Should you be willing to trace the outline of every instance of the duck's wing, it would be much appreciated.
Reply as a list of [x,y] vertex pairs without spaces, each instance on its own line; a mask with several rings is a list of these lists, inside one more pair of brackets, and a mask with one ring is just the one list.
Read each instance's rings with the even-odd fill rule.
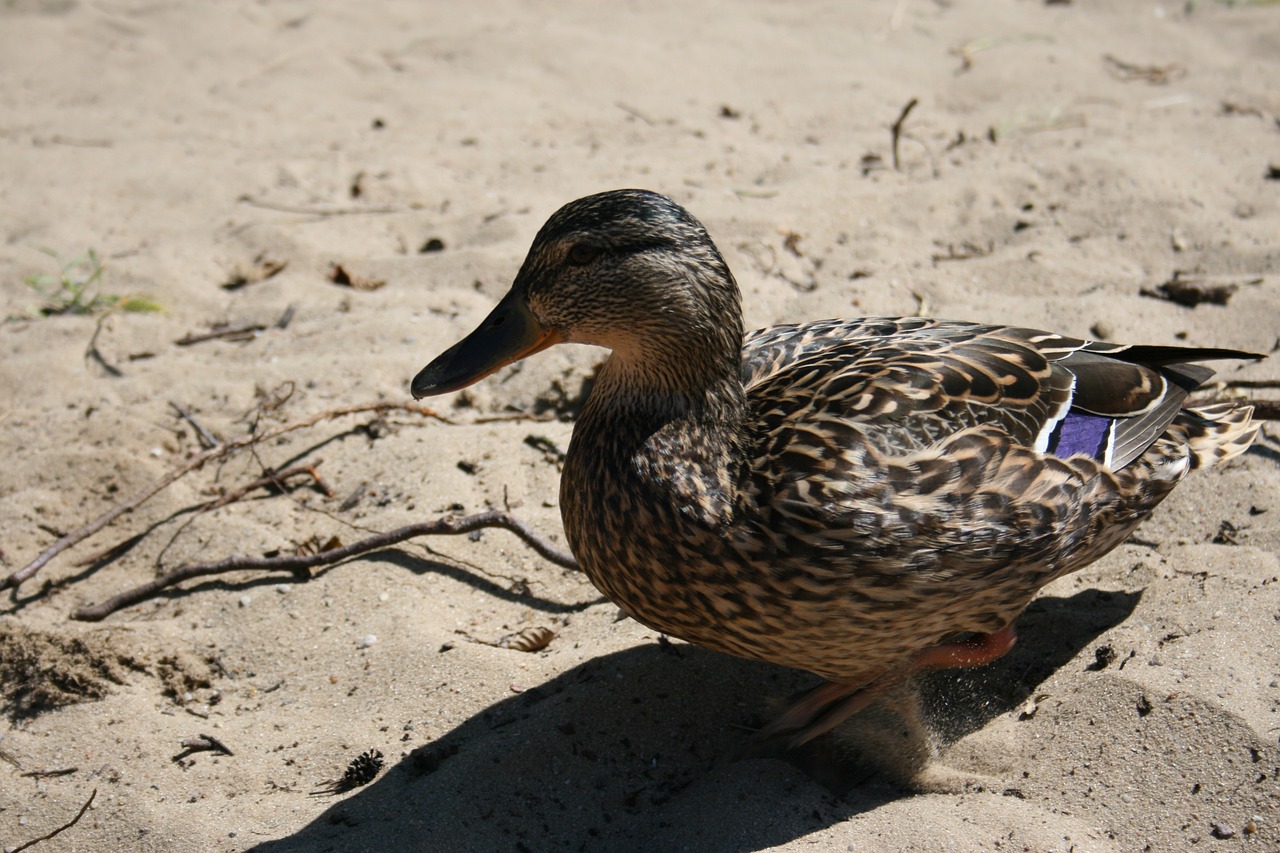
[[1173,420],[1188,393],[1211,377],[1214,371],[1193,362],[1223,358],[1257,358],[1234,350],[1133,346],[1087,341],[1035,330],[913,318],[866,318],[773,327],[749,334],[744,342],[742,377],[764,437],[795,428],[838,444],[838,434],[854,427],[880,451],[895,455],[929,447],[965,428],[995,425],[1002,427],[1012,443],[1062,457],[1085,453],[1116,470],[1125,466],[1157,439]]

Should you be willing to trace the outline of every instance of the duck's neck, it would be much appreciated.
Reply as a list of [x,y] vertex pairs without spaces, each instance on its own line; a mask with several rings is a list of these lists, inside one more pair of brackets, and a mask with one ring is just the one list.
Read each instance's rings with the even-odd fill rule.
[[612,430],[638,430],[638,439],[671,425],[687,425],[692,428],[713,429],[728,427],[735,430],[745,420],[746,404],[741,378],[741,332],[726,328],[713,346],[691,347],[658,342],[637,351],[616,349],[600,370],[580,421],[592,425],[608,421]]
[[[615,352],[601,369],[576,426],[565,471],[567,488],[591,492],[598,484],[623,490],[639,489],[655,497],[660,492],[685,515],[698,515],[706,526],[716,528],[726,523],[732,512],[741,473],[747,405],[739,373],[740,345],[731,356],[723,352],[713,359],[688,354],[669,363],[635,360]],[[598,477],[613,480],[610,484],[594,482]]]

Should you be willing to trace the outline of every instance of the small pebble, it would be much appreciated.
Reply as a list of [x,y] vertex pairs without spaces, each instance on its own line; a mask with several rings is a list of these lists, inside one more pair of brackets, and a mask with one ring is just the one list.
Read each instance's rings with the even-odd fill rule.
[[377,643],[378,639],[374,634],[368,634],[356,642],[357,649],[366,649]]
[[379,594],[378,598],[380,602],[385,602],[389,600],[389,593],[383,592]]
[[238,598],[238,603],[241,608],[247,608],[252,602],[251,596],[247,595],[243,595]]
[[1092,325],[1090,329],[1090,333],[1100,340],[1108,340],[1112,338],[1115,332],[1113,326],[1108,322],[1104,320],[1099,320]]
[[1132,803],[1133,799],[1132,795],[1124,792],[1121,796],[1122,801],[1127,804]]
[[1253,821],[1248,821],[1243,827],[1243,832],[1247,835],[1252,835],[1258,831],[1257,824]]
[[1236,835],[1236,831],[1231,826],[1224,823],[1213,823],[1211,826],[1211,833],[1215,838],[1223,840],[1232,838]]

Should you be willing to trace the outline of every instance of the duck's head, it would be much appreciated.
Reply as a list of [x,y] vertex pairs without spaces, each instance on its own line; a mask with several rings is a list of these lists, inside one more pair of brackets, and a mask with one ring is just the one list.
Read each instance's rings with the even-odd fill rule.
[[700,370],[736,375],[743,332],[738,288],[730,271],[702,225],[682,207],[662,195],[642,190],[616,190],[579,199],[560,208],[539,231],[509,292],[476,330],[430,363],[414,378],[411,389],[415,399],[457,390],[484,378],[498,369],[559,342],[594,344],[614,350],[614,358],[656,381],[688,384]]

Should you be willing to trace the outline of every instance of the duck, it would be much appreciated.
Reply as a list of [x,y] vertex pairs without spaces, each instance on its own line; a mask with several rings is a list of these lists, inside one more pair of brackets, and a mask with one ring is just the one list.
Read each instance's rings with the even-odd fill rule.
[[1259,431],[1250,406],[1232,403],[1189,406],[1186,397],[1215,374],[1203,361],[1262,358],[1232,349],[1106,343],[1013,326],[907,317],[827,319],[745,331],[739,286],[705,227],[680,204],[654,191],[622,188],[564,204],[538,231],[508,293],[474,331],[422,368],[410,385],[415,399],[456,391],[557,343],[588,344],[610,350],[577,419],[563,466],[559,501],[567,544],[590,581],[626,614],[657,632],[718,652],[811,672],[823,679],[762,733],[797,747],[832,729],[920,671],[986,665],[1016,643],[1015,620],[1044,585],[1090,564],[1121,544],[1187,474],[1243,454]]

